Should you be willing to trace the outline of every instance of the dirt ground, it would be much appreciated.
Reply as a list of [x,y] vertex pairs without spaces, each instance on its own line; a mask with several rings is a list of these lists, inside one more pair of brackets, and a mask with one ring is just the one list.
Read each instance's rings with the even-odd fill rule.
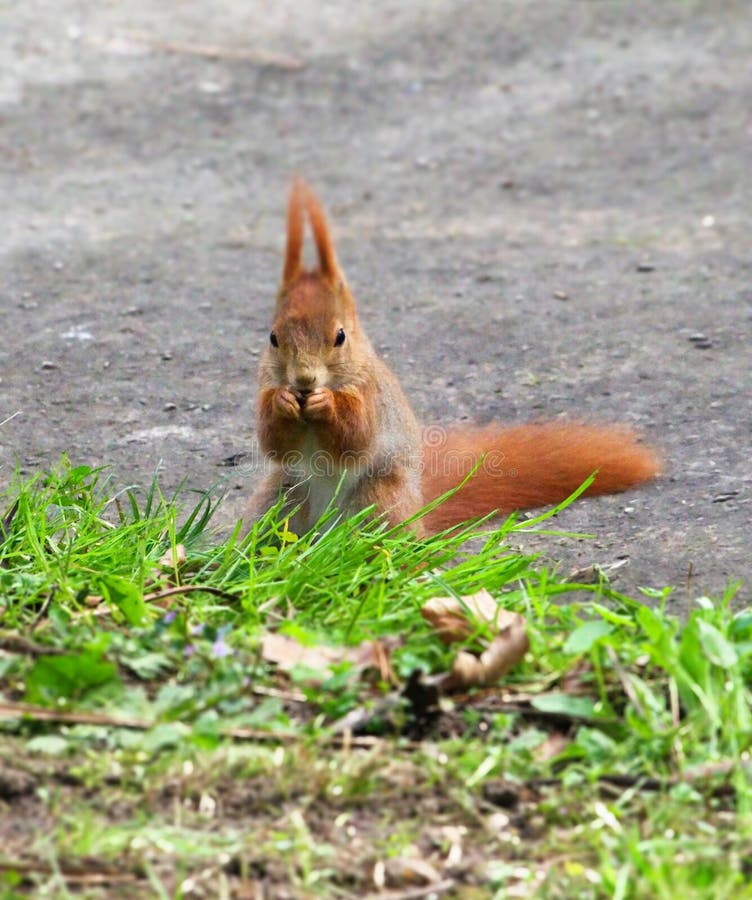
[[[568,568],[628,562],[613,571],[616,587],[677,585],[676,605],[697,592],[721,592],[730,578],[750,579],[752,375],[752,21],[747,0],[607,3],[430,0],[402,3],[200,0],[169,4],[42,0],[7,6],[0,35],[0,180],[5,225],[0,239],[3,334],[1,359],[0,455],[0,481],[9,481],[16,460],[29,473],[67,453],[75,463],[111,464],[118,483],[148,482],[159,464],[165,488],[228,486],[227,522],[252,484],[254,378],[281,263],[285,191],[294,172],[304,174],[322,195],[335,224],[339,253],[373,340],[398,372],[426,421],[575,417],[634,423],[666,454],[666,477],[648,489],[580,504],[560,517],[559,527],[598,535],[592,542],[529,541]],[[250,452],[239,468],[220,467],[223,458]]]

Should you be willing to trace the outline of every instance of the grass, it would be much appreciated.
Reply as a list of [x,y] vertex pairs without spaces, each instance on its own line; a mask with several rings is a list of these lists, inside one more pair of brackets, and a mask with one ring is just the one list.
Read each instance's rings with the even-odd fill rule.
[[[211,534],[214,503],[209,496],[164,498],[156,481],[145,491],[114,491],[105,472],[62,464],[53,472],[14,482],[0,500],[0,825],[0,896],[253,896],[254,884],[271,896],[364,896],[383,885],[405,895],[433,878],[441,895],[463,897],[749,897],[752,792],[749,775],[752,610],[740,608],[732,585],[723,598],[698,598],[684,622],[666,612],[667,591],[626,598],[608,587],[565,584],[530,558],[509,550],[516,531],[546,523],[509,521],[479,537],[475,526],[425,541],[357,519],[334,523],[320,539],[292,535],[270,515],[242,539],[238,530],[222,541]],[[531,650],[500,686],[441,698],[439,715],[429,715],[400,692],[413,672],[442,673],[450,667],[456,650],[443,646],[419,612],[431,596],[461,597],[483,588],[526,620]],[[363,669],[350,647],[378,640],[395,676]],[[271,662],[263,641],[273,631],[301,651],[301,663],[284,668]],[[342,660],[315,672],[308,652],[322,645],[342,648]],[[340,724],[355,715],[370,735],[352,737]],[[487,640],[479,624],[473,647]]]

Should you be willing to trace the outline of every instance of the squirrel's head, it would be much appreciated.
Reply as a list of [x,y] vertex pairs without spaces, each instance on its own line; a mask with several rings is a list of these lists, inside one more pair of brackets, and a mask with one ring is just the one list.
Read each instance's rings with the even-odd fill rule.
[[[282,280],[277,299],[268,348],[262,360],[262,381],[275,386],[286,385],[303,392],[324,386],[335,388],[349,384],[358,371],[358,364],[367,341],[360,328],[354,301],[337,262],[332,239],[321,204],[304,182],[296,179],[290,193],[287,215],[287,240]],[[307,216],[310,223],[318,258],[318,268],[305,271],[302,262],[305,220]]]

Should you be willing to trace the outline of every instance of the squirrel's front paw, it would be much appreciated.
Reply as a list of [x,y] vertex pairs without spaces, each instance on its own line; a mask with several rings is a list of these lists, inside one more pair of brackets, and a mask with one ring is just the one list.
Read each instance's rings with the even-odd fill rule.
[[334,400],[334,393],[328,388],[322,387],[314,390],[307,395],[302,411],[303,416],[306,420],[313,421],[326,421],[332,419],[335,411]]
[[278,389],[275,394],[275,406],[279,415],[290,420],[298,420],[300,417],[300,406],[296,394],[286,386]]

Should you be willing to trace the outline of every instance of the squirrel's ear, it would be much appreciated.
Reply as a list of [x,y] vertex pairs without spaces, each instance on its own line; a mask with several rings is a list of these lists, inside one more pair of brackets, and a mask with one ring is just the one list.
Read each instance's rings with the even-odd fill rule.
[[341,277],[338,266],[333,241],[322,205],[314,193],[306,184],[302,182],[301,187],[304,198],[305,206],[307,210],[318,255],[320,273],[325,279],[333,281]]
[[301,180],[296,177],[291,187],[288,200],[286,246],[282,282],[282,286],[286,287],[300,274],[302,263],[302,256],[304,233],[304,221],[303,210],[305,186]]

